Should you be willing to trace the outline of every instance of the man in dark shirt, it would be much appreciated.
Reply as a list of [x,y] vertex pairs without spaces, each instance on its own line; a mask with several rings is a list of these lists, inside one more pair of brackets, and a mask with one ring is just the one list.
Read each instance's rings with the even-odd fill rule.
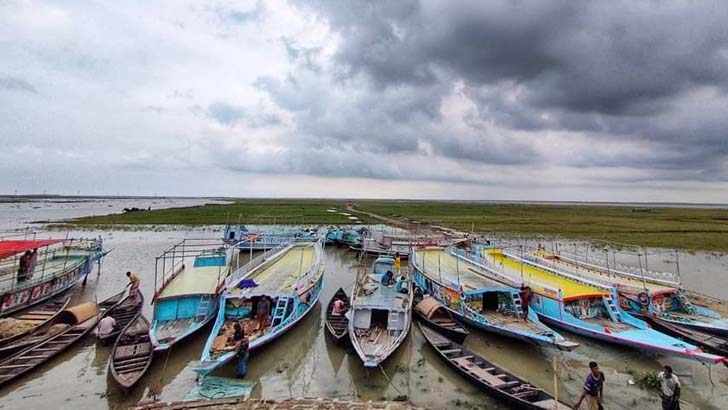
[[25,282],[28,278],[30,266],[32,255],[30,251],[26,251],[20,258],[19,263],[19,267],[17,277],[18,284],[19,283]]
[[602,410],[603,408],[602,404],[603,396],[603,386],[605,379],[604,373],[600,371],[597,363],[593,361],[589,363],[590,372],[586,378],[582,393],[574,407],[574,409],[579,409],[581,405],[582,401],[586,401],[588,410]]

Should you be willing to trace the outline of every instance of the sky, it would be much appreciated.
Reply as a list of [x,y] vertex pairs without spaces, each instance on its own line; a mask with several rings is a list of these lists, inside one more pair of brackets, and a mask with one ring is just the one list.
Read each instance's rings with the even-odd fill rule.
[[425,1],[402,0],[334,1],[317,0],[217,1],[3,1],[0,11],[0,193],[272,197],[431,198],[442,199],[728,203],[728,1],[459,0]]

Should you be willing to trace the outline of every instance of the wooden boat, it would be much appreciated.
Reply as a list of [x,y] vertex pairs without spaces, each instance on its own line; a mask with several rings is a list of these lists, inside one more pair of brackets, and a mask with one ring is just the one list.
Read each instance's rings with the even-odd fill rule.
[[555,274],[513,258],[503,253],[502,249],[490,247],[483,250],[482,257],[472,256],[497,278],[513,282],[522,281],[532,289],[534,296],[530,306],[545,323],[585,336],[612,343],[624,345],[645,351],[683,357],[707,363],[718,363],[724,361],[724,357],[703,352],[696,346],[652,329],[647,323],[636,318],[622,309],[617,302],[617,291],[613,289],[612,293],[583,280],[578,280]]
[[109,357],[109,372],[114,380],[122,389],[127,390],[132,388],[143,376],[148,370],[153,358],[153,347],[149,335],[150,323],[141,313],[137,313],[122,330],[120,335],[116,340],[112,351]]
[[187,239],[174,246],[157,258],[155,273],[155,292],[152,302],[154,306],[154,314],[150,331],[150,337],[156,352],[165,351],[177,343],[198,331],[215,318],[221,291],[224,287],[225,279],[231,272],[230,260],[234,248],[226,245],[220,240],[201,240]]
[[[238,355],[241,341],[233,339],[235,323],[239,323],[243,327],[245,336],[248,340],[248,350],[253,351],[279,337],[301,321],[312,309],[318,301],[323,284],[324,263],[323,258],[323,249],[320,241],[314,242],[297,242],[282,247],[267,256],[261,264],[249,266],[249,270],[236,272],[237,278],[230,282],[221,300],[218,315],[203,350],[200,362],[194,369],[198,374],[205,375],[231,361]],[[266,313],[261,314],[259,307],[264,299],[269,306]]]
[[97,304],[93,302],[87,302],[82,304],[66,309],[59,314],[56,321],[52,327],[59,328],[58,332],[42,341],[23,350],[0,362],[0,386],[7,384],[41,365],[65,350],[84,336],[95,327],[101,313]]
[[465,324],[487,331],[528,343],[569,351],[579,347],[578,343],[567,340],[560,334],[542,322],[534,311],[523,309],[519,287],[514,284],[504,284],[488,276],[489,272],[472,259],[468,253],[454,248],[427,247],[413,249],[413,255],[410,259],[414,281],[421,289],[443,304],[448,311]]
[[[50,337],[54,336],[64,328],[55,325],[63,318],[59,317],[63,310],[50,321],[35,331],[6,345],[0,346],[0,360],[5,360],[14,353],[39,343]],[[102,316],[107,311],[122,301],[125,292],[123,291],[106,299],[98,304]]]
[[[374,261],[371,271],[359,275],[355,283],[351,303],[351,312],[349,324],[349,334],[351,343],[365,367],[376,367],[390,356],[403,342],[409,331],[411,323],[411,313],[413,298],[412,284],[408,272],[403,272],[395,264],[395,259],[390,257],[379,257]],[[397,279],[397,286],[382,284],[382,277],[387,272],[392,272],[396,278],[404,278],[404,280]]]
[[120,333],[141,310],[144,301],[143,294],[137,289],[134,293],[130,290],[129,294],[120,302],[115,305],[110,309],[106,311],[104,316],[110,316],[114,318],[116,322],[114,327],[114,331],[108,334],[102,335],[97,334],[98,339],[104,344],[108,344],[116,340]]
[[0,326],[0,328],[7,329],[9,332],[3,332],[4,337],[0,338],[0,348],[37,331],[53,320],[58,314],[68,306],[71,298],[57,298],[48,301],[30,310],[19,313],[14,316],[2,319],[0,321],[7,323],[7,328]]
[[447,363],[463,376],[496,399],[505,403],[514,408],[521,409],[544,410],[565,410],[573,408],[556,400],[553,396],[502,368],[492,363],[473,352],[466,350],[460,345],[431,329],[420,324],[419,328],[427,341]]
[[588,281],[594,285],[610,290],[613,286],[618,289],[620,307],[629,312],[642,312],[646,307],[651,317],[657,317],[664,321],[703,332],[724,336],[728,336],[728,319],[708,306],[702,306],[703,298],[695,298],[683,290],[679,281],[671,280],[664,275],[646,270],[631,272],[625,266],[612,267],[602,266],[599,262],[589,259],[582,261],[565,255],[548,253],[543,250],[538,250],[532,254],[522,256],[524,262],[550,271],[557,274]]
[[[338,345],[344,341],[348,341],[348,319],[345,314],[350,310],[350,301],[349,297],[342,288],[339,288],[328,303],[326,314],[326,321],[325,323],[327,331]],[[345,310],[343,314],[333,315],[334,304],[337,300],[343,301]]]
[[[100,239],[72,239],[16,240],[0,239],[0,318],[45,301],[70,289],[82,278],[91,272],[94,263],[110,251],[104,249]],[[19,266],[22,253],[35,251],[25,281],[18,277]]]
[[414,306],[414,311],[420,320],[427,326],[435,330],[446,337],[458,343],[462,344],[470,332],[456,320],[453,317],[448,309],[441,303],[432,297],[426,297]]

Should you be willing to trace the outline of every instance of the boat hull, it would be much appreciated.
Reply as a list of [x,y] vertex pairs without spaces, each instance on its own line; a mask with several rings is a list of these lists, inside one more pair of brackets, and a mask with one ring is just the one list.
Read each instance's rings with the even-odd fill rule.
[[194,310],[187,308],[185,312],[192,312],[185,316],[181,317],[171,317],[165,312],[169,311],[174,304],[169,302],[177,301],[178,306],[180,301],[192,299],[196,299],[198,303],[202,300],[203,295],[187,295],[179,298],[164,299],[156,301],[155,312],[155,318],[149,331],[151,341],[153,346],[154,352],[165,352],[180,342],[199,331],[211,322],[216,316],[219,297],[211,296],[213,302],[204,317],[195,317],[196,311],[198,305],[194,305]]
[[[343,289],[339,288],[331,299],[327,306],[326,317],[326,323],[325,323],[327,332],[337,345],[342,345],[349,341],[348,332],[348,319],[345,315],[348,311],[350,307],[350,299]],[[344,314],[337,316],[333,315],[334,302],[335,302],[337,298],[344,301],[346,311]]]
[[[461,344],[463,343],[469,334],[469,333],[465,328],[459,329],[455,329],[448,327],[441,326],[441,325],[430,320],[423,315],[419,312],[415,310],[416,316],[420,321],[424,325],[436,331],[449,339]],[[457,323],[453,318],[453,324],[457,324]]]

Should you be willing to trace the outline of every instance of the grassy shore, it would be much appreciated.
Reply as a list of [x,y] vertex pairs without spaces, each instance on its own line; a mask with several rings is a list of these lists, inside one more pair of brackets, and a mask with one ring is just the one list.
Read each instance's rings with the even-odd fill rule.
[[74,225],[83,225],[104,226],[124,224],[140,225],[210,225],[231,223],[258,224],[282,224],[311,225],[344,224],[353,222],[346,216],[326,211],[335,206],[339,212],[346,212],[342,201],[314,200],[241,200],[230,204],[208,204],[200,206],[179,208],[172,208],[148,211],[85,217],[75,219],[69,222]]
[[[688,208],[602,206],[576,205],[494,204],[454,202],[415,201],[367,201],[358,200],[355,204],[356,209],[395,219],[408,218],[478,233],[510,234],[555,237],[570,239],[601,240],[644,246],[674,249],[728,252],[728,210]],[[141,224],[156,225],[169,224],[192,225],[221,224],[240,221],[249,224],[345,224],[351,222],[346,216],[326,211],[334,206],[340,212],[346,212],[346,201],[337,200],[243,200],[231,204],[157,210],[143,212],[79,218],[71,224],[102,226],[121,224]],[[359,213],[363,223],[379,222]]]
[[388,217],[405,216],[423,222],[428,222],[468,231],[472,229],[478,233],[514,234],[532,236],[539,235],[572,239],[600,240],[651,247],[674,249],[715,251],[728,252],[728,210],[700,208],[645,207],[570,205],[508,204],[486,204],[454,202],[393,201],[357,201],[356,208]]

